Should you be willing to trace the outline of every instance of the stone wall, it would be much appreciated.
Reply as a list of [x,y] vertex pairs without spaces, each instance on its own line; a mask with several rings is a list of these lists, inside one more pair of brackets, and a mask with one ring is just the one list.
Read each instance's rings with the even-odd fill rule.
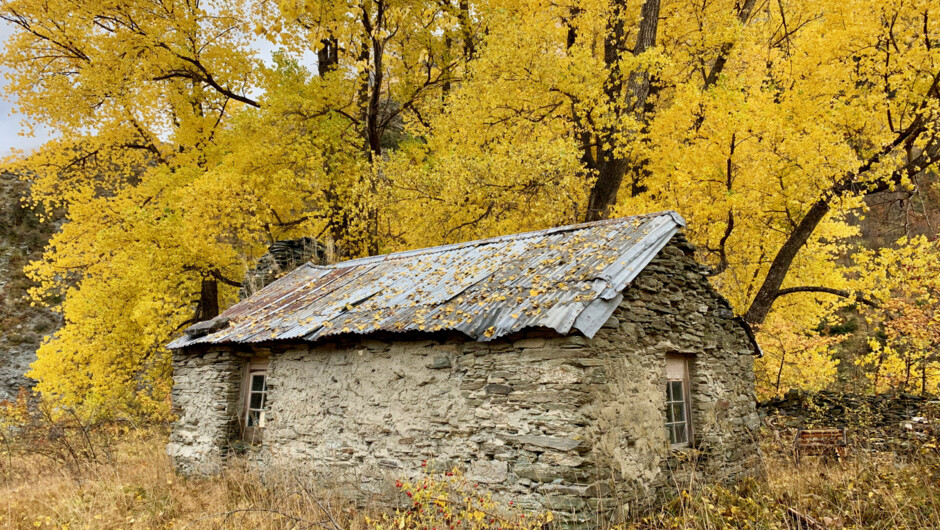
[[[758,454],[750,431],[758,426],[753,395],[752,349],[749,340],[724,301],[711,290],[699,266],[685,254],[681,240],[663,250],[628,289],[620,307],[593,340],[535,330],[487,343],[469,342],[459,336],[393,336],[363,338],[270,352],[268,416],[263,443],[255,455],[266,471],[278,474],[316,473],[317,479],[360,499],[394,499],[394,479],[411,478],[430,469],[463,468],[471,479],[526,510],[552,509],[566,524],[591,526],[598,518],[616,518],[649,505],[663,493],[675,489],[676,480],[731,480],[748,471],[749,460]],[[182,389],[173,398],[186,411],[177,425],[187,436],[175,434],[171,454],[185,455],[189,462],[213,453],[210,446],[222,438],[223,412],[233,409],[225,400],[196,390],[197,381],[212,381],[218,388],[227,388],[211,372],[233,373],[236,368],[217,358],[196,368],[199,359],[180,355],[175,365],[184,365]],[[695,448],[677,453],[670,449],[665,430],[665,354],[684,354],[690,356]],[[188,420],[212,409],[215,417],[203,429]]]
[[[746,332],[736,320],[727,302],[711,289],[700,266],[685,254],[690,250],[682,241],[665,248],[624,293],[624,299],[615,317],[592,342],[596,357],[617,360],[616,368],[598,403],[603,408],[593,426],[603,444],[601,454],[608,458],[608,466],[615,471],[612,482],[629,498],[631,491],[642,506],[642,499],[654,499],[665,493],[703,481],[730,481],[753,470],[758,451],[755,436],[759,423],[753,391],[753,346]],[[689,360],[694,440],[692,450],[670,452],[664,425],[665,356],[678,353]],[[633,350],[624,356],[624,347]]]
[[246,272],[242,287],[239,291],[239,299],[245,299],[294,269],[308,262],[318,265],[326,265],[330,250],[324,245],[311,237],[303,237],[298,239],[277,241],[269,246],[267,252],[259,258],[254,267]]
[[940,402],[935,397],[904,394],[861,395],[849,393],[824,392],[810,393],[792,389],[785,396],[759,404],[758,413],[767,419],[768,424],[779,431],[781,439],[792,440],[797,429],[842,427],[846,429],[850,446],[869,450],[894,452],[898,455],[918,454],[927,443],[935,444],[940,435]]
[[[27,290],[35,285],[26,276],[23,269],[28,263],[40,259],[50,236],[62,223],[62,212],[35,211],[26,206],[21,199],[28,194],[28,183],[11,173],[0,172],[0,400],[15,399],[20,389],[29,389],[35,382],[24,375],[36,358],[36,351],[45,336],[55,332],[62,324],[62,316],[47,307],[32,304]],[[46,222],[40,222],[40,216],[45,217]]]
[[167,452],[176,468],[185,473],[213,473],[218,471],[238,434],[242,375],[248,358],[227,350],[205,352],[174,352],[174,385],[172,393],[173,406],[177,419],[173,425]]
[[779,418],[779,423],[793,428],[834,427],[874,427],[878,428],[895,427],[915,417],[936,417],[940,403],[935,396],[922,396],[907,394],[889,394],[865,395],[824,391],[813,393],[791,390],[781,397],[772,399],[759,404],[758,410],[761,415]]

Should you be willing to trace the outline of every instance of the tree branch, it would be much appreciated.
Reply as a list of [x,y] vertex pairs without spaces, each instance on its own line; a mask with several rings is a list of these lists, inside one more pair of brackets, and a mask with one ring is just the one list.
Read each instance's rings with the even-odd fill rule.
[[745,319],[751,324],[759,324],[763,322],[770,310],[797,254],[803,248],[818,226],[830,211],[832,201],[850,193],[867,195],[886,190],[932,165],[940,161],[940,140],[934,137],[917,158],[895,169],[889,178],[879,182],[865,181],[862,177],[891,155],[900,146],[911,143],[927,131],[928,117],[922,112],[932,100],[940,99],[940,72],[938,72],[917,109],[919,114],[894,140],[872,155],[857,170],[846,173],[840,178],[813,203],[776,253],[766,276],[745,315]]
[[[714,85],[727,62],[729,55],[734,43],[731,40],[723,44],[716,59],[706,77],[703,89],[706,89]],[[737,10],[737,19],[741,25],[746,25],[758,0],[744,0],[743,5],[736,6]]]
[[876,300],[845,290],[816,286],[800,286],[780,289],[775,293],[774,298],[796,293],[819,293],[830,294],[845,298],[853,298],[866,305],[877,308],[882,305]]
[[726,250],[727,242],[734,228],[734,219],[733,210],[729,208],[725,231],[719,242],[719,246],[717,250],[719,257],[719,265],[712,271],[711,275],[717,275],[723,273],[729,267],[729,263]]
[[213,278],[227,285],[240,288],[244,285],[240,282],[237,282],[228,278],[224,276],[217,270],[213,270],[210,274]]

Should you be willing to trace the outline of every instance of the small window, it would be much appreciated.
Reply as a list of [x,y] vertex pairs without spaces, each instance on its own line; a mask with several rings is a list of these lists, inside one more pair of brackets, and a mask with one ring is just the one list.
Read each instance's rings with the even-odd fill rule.
[[249,362],[242,387],[242,397],[243,401],[241,419],[241,439],[251,444],[257,444],[262,442],[262,432],[266,422],[265,414],[268,403],[267,373],[268,363],[265,361]]
[[267,390],[266,385],[266,370],[252,370],[249,375],[249,390],[247,398],[246,411],[246,418],[245,425],[249,428],[256,428],[264,426],[264,414]]
[[667,370],[666,409],[666,428],[671,445],[680,447],[690,445],[692,436],[689,407],[689,392],[688,363],[686,358],[678,356],[667,356],[666,360]]

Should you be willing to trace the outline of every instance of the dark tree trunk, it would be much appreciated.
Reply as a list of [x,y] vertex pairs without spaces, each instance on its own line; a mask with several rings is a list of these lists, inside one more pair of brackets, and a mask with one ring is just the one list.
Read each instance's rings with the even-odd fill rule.
[[361,131],[364,142],[364,148],[370,162],[377,160],[381,155],[381,141],[383,133],[381,118],[381,110],[384,76],[384,50],[385,42],[378,34],[384,29],[386,9],[387,5],[384,0],[380,0],[375,3],[375,20],[369,10],[363,10],[361,18],[363,32],[362,39],[362,49],[358,60],[365,62],[371,62],[371,68],[364,69],[360,82],[359,98],[361,109]]
[[[623,97],[621,104],[624,114],[631,114],[641,124],[646,120],[645,106],[650,92],[650,74],[645,71],[632,72],[627,83],[627,91],[623,96],[623,80],[617,64],[625,50],[625,39],[624,22],[626,7],[626,0],[617,0],[614,4],[608,26],[608,33],[605,39],[604,60],[611,72],[605,91],[612,102]],[[642,173],[643,162],[627,160],[615,155],[613,147],[615,135],[624,131],[607,130],[602,132],[602,139],[597,142],[597,155],[591,168],[596,171],[597,178],[589,196],[586,220],[591,221],[606,218],[615,202],[625,175],[629,172]],[[645,0],[641,10],[641,20],[636,44],[632,53],[636,56],[655,46],[659,20],[660,0]],[[567,40],[572,41],[570,33]]]
[[322,77],[337,68],[339,63],[339,53],[338,40],[332,36],[325,39],[321,40],[322,48],[317,52],[318,60],[318,74]]
[[381,156],[381,140],[383,131],[380,125],[382,86],[384,79],[383,65],[384,55],[383,44],[373,37],[373,72],[370,81],[369,98],[367,112],[366,127],[370,162]]
[[813,205],[778,251],[762,284],[744,317],[747,322],[753,324],[761,324],[767,316],[780,288],[788,273],[793,261],[801,248],[806,244],[818,225],[830,210],[828,199],[821,199]]
[[598,162],[597,179],[591,191],[588,204],[587,221],[594,221],[604,219],[609,215],[610,209],[614,205],[628,165],[625,160],[613,159]]
[[212,319],[219,315],[218,285],[216,280],[211,278],[202,278],[201,285],[200,298],[196,309],[195,322],[199,322]]
[[474,58],[475,54],[475,45],[471,18],[469,4],[468,0],[459,0],[459,6],[461,31],[463,35],[464,43],[463,42],[465,59],[470,60]]

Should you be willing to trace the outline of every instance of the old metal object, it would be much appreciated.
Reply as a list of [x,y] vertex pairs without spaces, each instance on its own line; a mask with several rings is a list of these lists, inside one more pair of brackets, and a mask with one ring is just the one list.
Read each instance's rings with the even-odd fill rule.
[[848,446],[845,428],[819,428],[815,429],[798,429],[794,441],[796,462],[799,464],[803,456],[833,456],[840,460],[846,456]]

